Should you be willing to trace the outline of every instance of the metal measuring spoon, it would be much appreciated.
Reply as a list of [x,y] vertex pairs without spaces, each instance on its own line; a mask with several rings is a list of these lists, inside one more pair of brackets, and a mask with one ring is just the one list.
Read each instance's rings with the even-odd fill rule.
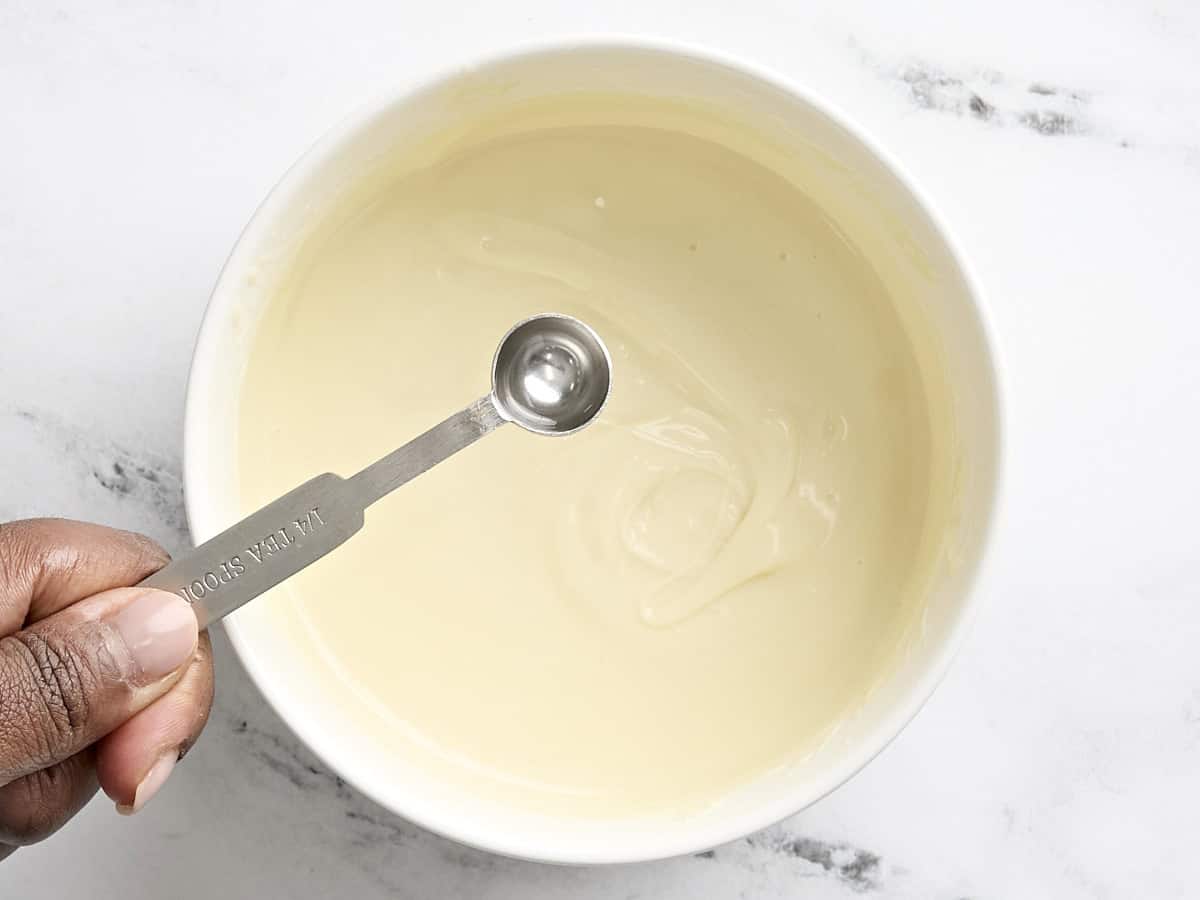
[[145,579],[139,585],[173,591],[191,602],[203,629],[339,546],[364,525],[364,508],[509,421],[537,434],[562,435],[576,432],[592,421],[606,402],[610,387],[611,357],[598,335],[585,324],[566,315],[542,314],[520,322],[504,336],[493,359],[492,392],[348,479],[328,472],[311,479]]

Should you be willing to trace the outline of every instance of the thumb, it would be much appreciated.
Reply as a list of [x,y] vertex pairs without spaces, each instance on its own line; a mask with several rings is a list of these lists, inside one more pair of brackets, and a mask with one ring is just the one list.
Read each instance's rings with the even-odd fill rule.
[[89,597],[0,641],[0,785],[65,759],[93,743],[167,691],[191,659],[197,644],[197,621],[189,603],[173,593],[139,588],[120,588]]

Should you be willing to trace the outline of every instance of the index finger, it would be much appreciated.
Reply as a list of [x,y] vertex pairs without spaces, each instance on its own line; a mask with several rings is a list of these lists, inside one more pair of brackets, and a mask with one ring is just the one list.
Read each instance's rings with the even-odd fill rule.
[[50,615],[86,597],[111,589],[135,584],[167,563],[171,557],[157,544],[143,535],[75,520],[43,518],[0,524],[0,636],[9,634]]

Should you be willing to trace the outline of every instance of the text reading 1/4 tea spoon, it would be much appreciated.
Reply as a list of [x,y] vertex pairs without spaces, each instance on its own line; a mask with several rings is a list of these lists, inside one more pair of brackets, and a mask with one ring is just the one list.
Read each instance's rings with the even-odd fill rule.
[[364,508],[508,421],[541,435],[566,435],[585,427],[603,407],[610,389],[611,361],[606,347],[593,330],[573,317],[544,313],[517,324],[503,338],[493,360],[491,393],[346,480],[330,472],[313,478],[146,578],[141,585],[175,592],[191,602],[203,629],[339,546],[364,525]]

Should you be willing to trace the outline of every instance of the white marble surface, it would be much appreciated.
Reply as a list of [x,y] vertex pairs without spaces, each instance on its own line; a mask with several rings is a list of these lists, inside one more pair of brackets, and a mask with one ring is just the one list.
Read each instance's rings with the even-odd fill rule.
[[991,297],[1009,386],[1011,454],[1005,512],[978,626],[949,678],[911,727],[850,785],[777,829],[704,857],[583,871],[518,863],[459,848],[390,816],[325,772],[267,708],[218,636],[218,701],[205,737],[145,814],[126,821],[99,799],[59,835],[0,864],[0,896],[18,898],[400,897],[441,898],[857,897],[1172,898],[1198,895],[1195,840],[1200,832],[1200,476],[1200,10],[1190,1],[1112,4],[1098,0],[810,5],[720,0],[460,5],[342,0],[338,3],[0,0],[0,519],[55,513],[145,530],[176,550],[186,542],[179,485],[183,393],[191,344],[212,282],[242,223],[285,166],[353,103],[382,87],[473,52],[551,34],[624,31],[687,39],[745,56],[810,85],[859,120],[901,159],[956,228]]

